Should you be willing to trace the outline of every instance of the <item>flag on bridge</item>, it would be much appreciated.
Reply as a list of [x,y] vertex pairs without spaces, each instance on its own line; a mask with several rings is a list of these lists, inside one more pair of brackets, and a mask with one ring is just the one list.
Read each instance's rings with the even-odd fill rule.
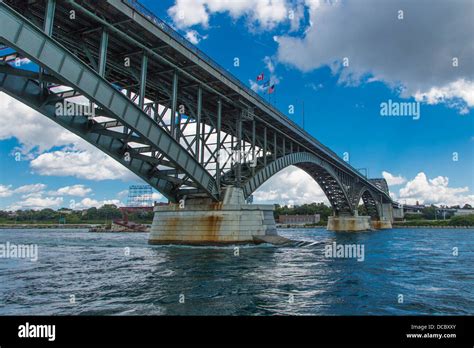
[[259,81],[263,81],[264,77],[264,73],[260,73],[262,74],[258,75],[256,81],[258,82]]
[[270,83],[270,81],[266,81],[263,85],[264,88],[269,87]]
[[274,92],[275,88],[275,84],[273,84],[268,90],[268,94],[272,94]]

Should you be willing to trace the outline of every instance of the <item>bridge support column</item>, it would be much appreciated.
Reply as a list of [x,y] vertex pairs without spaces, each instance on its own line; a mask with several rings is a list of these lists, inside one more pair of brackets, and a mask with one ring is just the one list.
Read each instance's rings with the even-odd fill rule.
[[390,220],[382,219],[380,220],[372,220],[371,223],[373,229],[391,229],[392,227],[392,223]]
[[348,215],[341,215],[339,216],[332,216],[328,217],[327,230],[332,231],[345,231],[352,232],[369,230],[371,229],[370,216],[362,216],[354,215],[356,216]]
[[390,229],[392,228],[393,216],[393,208],[391,203],[383,203],[381,206],[382,211],[382,215],[380,219],[381,220],[372,220],[372,227],[375,229]]
[[183,244],[206,245],[253,243],[254,237],[271,236],[277,235],[273,214],[274,206],[270,205],[246,204],[242,189],[229,187],[225,190],[223,202],[213,202],[207,198],[192,198],[185,200],[184,205],[176,204],[171,204],[164,206],[155,206],[154,211],[154,218],[149,238],[149,244]]

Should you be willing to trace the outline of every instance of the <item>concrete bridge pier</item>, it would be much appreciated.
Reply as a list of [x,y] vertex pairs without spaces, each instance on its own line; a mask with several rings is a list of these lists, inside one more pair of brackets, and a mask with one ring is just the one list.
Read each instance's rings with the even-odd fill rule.
[[392,223],[394,220],[393,214],[394,216],[393,208],[391,203],[384,203],[382,204],[381,205],[381,215],[379,220],[372,220],[372,227],[375,229],[391,229],[392,227]]
[[334,231],[363,231],[377,229],[391,229],[393,220],[393,209],[391,203],[384,203],[379,206],[380,216],[378,219],[373,219],[369,216],[358,216],[357,210],[354,215],[348,214],[341,214],[336,216],[332,216],[328,218],[327,230]]
[[224,198],[222,202],[214,202],[209,198],[192,198],[185,200],[183,204],[171,204],[164,206],[155,206],[154,211],[154,217],[149,238],[149,244],[193,244],[198,245],[245,244],[254,242],[254,237],[271,236],[277,236],[276,226],[273,214],[274,205],[246,204],[244,197],[243,190],[232,186],[224,189]]
[[349,215],[345,216],[343,215],[341,216],[329,216],[328,221],[327,230],[332,231],[347,231],[351,232],[371,230],[376,229],[392,229],[392,221],[386,218],[382,218],[379,220],[371,220],[370,216],[355,216]]
[[392,227],[392,223],[390,220],[383,218],[380,220],[373,220],[371,221],[371,225],[373,229],[391,229]]
[[349,214],[345,215],[332,216],[328,217],[327,230],[332,231],[347,231],[351,232],[371,230],[371,223],[370,216],[358,216],[357,211],[356,214],[352,215]]

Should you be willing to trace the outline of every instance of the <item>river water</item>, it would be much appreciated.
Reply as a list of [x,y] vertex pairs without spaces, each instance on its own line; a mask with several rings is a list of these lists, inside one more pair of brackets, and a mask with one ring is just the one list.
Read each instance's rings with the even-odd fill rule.
[[[299,247],[275,247],[271,245],[230,247],[152,246],[147,244],[148,233],[90,233],[84,230],[0,230],[0,245],[8,243],[10,248],[23,244],[36,244],[38,249],[37,261],[21,258],[0,258],[0,315],[459,315],[474,314],[474,229],[403,229],[358,233],[335,233],[320,229],[285,229],[278,232],[285,237],[311,242]],[[329,257],[328,248],[333,246],[354,245],[364,249],[363,258]]]

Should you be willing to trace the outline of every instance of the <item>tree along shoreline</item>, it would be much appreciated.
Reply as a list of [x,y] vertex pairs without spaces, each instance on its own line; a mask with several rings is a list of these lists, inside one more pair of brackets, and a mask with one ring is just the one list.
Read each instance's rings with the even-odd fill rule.
[[[107,204],[99,208],[92,208],[81,210],[75,210],[64,208],[57,210],[50,209],[34,210],[0,211],[0,228],[54,228],[86,228],[110,225],[113,219],[124,219],[122,211],[116,206],[112,204]],[[394,221],[393,228],[415,227],[465,227],[474,228],[474,214],[465,215],[445,216],[441,220],[435,206],[424,207],[420,214],[405,214],[405,221]],[[308,224],[307,227],[326,227],[329,216],[333,214],[332,208],[322,203],[313,203],[291,206],[285,206],[275,205],[274,217],[277,224],[281,215],[320,215],[320,222],[316,224]],[[148,225],[152,223],[154,214],[152,210],[142,211],[138,210],[127,214],[128,220],[137,223]],[[359,205],[358,210],[359,216],[365,216],[369,214],[363,205]]]
[[92,227],[107,226],[104,224],[71,224],[65,223],[67,224],[49,223],[42,224],[32,223],[26,224],[0,224],[0,229],[88,229]]
[[[61,224],[50,222],[52,223],[44,223],[40,224],[36,223],[25,223],[10,224],[0,223],[0,229],[88,229],[94,227],[104,227],[110,224],[99,223],[95,224],[68,224],[70,223]],[[425,224],[415,225],[408,223],[395,223],[392,225],[394,229],[401,228],[411,228],[415,229],[420,228],[453,229],[474,229],[474,225],[465,225],[467,226],[459,225],[435,224],[426,224],[426,220],[422,222]],[[277,228],[286,229],[296,228],[315,229],[325,229],[327,224],[321,223],[318,224],[306,224],[302,225],[282,224],[277,224]],[[151,221],[143,223],[147,225],[151,225]]]

